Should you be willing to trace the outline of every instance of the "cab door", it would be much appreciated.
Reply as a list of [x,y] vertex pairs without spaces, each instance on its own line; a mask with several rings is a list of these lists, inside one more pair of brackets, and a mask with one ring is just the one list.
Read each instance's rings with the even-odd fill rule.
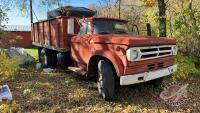
[[72,37],[71,42],[72,42],[71,49],[72,57],[77,63],[82,64],[86,64],[89,59],[89,57],[91,54],[90,50],[90,46],[89,42],[91,38],[92,35],[91,34],[90,28],[91,28],[90,22],[85,22],[87,23],[81,23],[81,25],[80,30],[78,35],[74,37]]

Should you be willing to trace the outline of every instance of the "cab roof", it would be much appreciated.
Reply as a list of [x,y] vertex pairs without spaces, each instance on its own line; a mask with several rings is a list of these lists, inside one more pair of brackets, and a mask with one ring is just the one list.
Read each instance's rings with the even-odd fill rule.
[[102,20],[115,21],[123,22],[127,23],[129,21],[125,20],[113,18],[103,17],[92,17],[90,18],[84,18],[80,20],[81,23],[86,22],[94,21],[95,20]]

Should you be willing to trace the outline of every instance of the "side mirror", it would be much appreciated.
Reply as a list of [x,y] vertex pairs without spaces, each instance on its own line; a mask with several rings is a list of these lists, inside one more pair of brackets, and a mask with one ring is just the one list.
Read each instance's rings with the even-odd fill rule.
[[137,25],[133,25],[131,33],[132,31],[133,34],[137,33],[139,36],[139,29]]
[[68,27],[67,30],[68,32],[66,33],[71,34],[75,34],[75,22],[74,18],[69,18],[67,22]]
[[150,23],[148,23],[146,24],[147,32],[147,36],[151,36],[152,35],[151,32],[151,27]]

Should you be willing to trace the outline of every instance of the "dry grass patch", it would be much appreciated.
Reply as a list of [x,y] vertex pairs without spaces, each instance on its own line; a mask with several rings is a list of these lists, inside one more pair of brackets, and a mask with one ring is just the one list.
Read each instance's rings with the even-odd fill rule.
[[[104,112],[129,113],[135,112],[144,113],[149,113],[156,112],[154,113],[182,112],[200,112],[200,101],[199,97],[200,91],[200,80],[197,76],[196,78],[192,77],[188,79],[179,82],[182,84],[189,83],[188,92],[188,98],[187,103],[178,107],[173,107],[166,104],[159,98],[159,94],[162,92],[162,88],[154,88],[146,84],[138,84],[130,86],[121,87],[117,89],[116,101],[112,102],[107,102],[102,99],[98,94],[96,83],[94,81],[90,81],[73,73],[63,70],[57,70],[50,74],[42,73],[38,72],[32,67],[20,68],[20,72],[17,76],[16,79],[8,83],[13,94],[14,98],[15,107],[12,108],[16,111],[22,112],[42,112],[46,113],[65,112],[89,112],[87,113],[94,112],[100,113]],[[173,81],[172,78],[168,78],[163,82],[163,87],[165,87]]]

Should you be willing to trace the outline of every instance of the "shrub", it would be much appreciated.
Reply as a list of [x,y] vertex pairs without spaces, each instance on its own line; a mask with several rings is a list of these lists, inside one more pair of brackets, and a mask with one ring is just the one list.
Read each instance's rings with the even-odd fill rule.
[[198,62],[193,58],[188,56],[178,55],[177,54],[175,62],[178,64],[178,68],[177,72],[176,72],[173,74],[175,78],[180,79],[185,79],[191,75],[194,74],[198,74],[200,72],[195,66],[195,62]]
[[13,102],[11,102],[7,103],[9,102],[1,104],[0,107],[0,113],[17,113],[19,107],[16,103],[15,101]]
[[4,53],[3,55],[1,52],[0,57],[0,84],[2,83],[13,79],[18,69],[18,65],[16,63],[15,59],[11,59],[6,57]]
[[175,30],[174,34],[174,38],[175,36],[177,40],[177,44],[179,47],[179,51],[185,54],[185,55],[189,55],[196,58],[198,63],[200,63],[200,31],[199,33],[200,25],[200,12],[195,8],[194,8],[189,7],[182,10],[178,13],[176,15],[174,26]]

